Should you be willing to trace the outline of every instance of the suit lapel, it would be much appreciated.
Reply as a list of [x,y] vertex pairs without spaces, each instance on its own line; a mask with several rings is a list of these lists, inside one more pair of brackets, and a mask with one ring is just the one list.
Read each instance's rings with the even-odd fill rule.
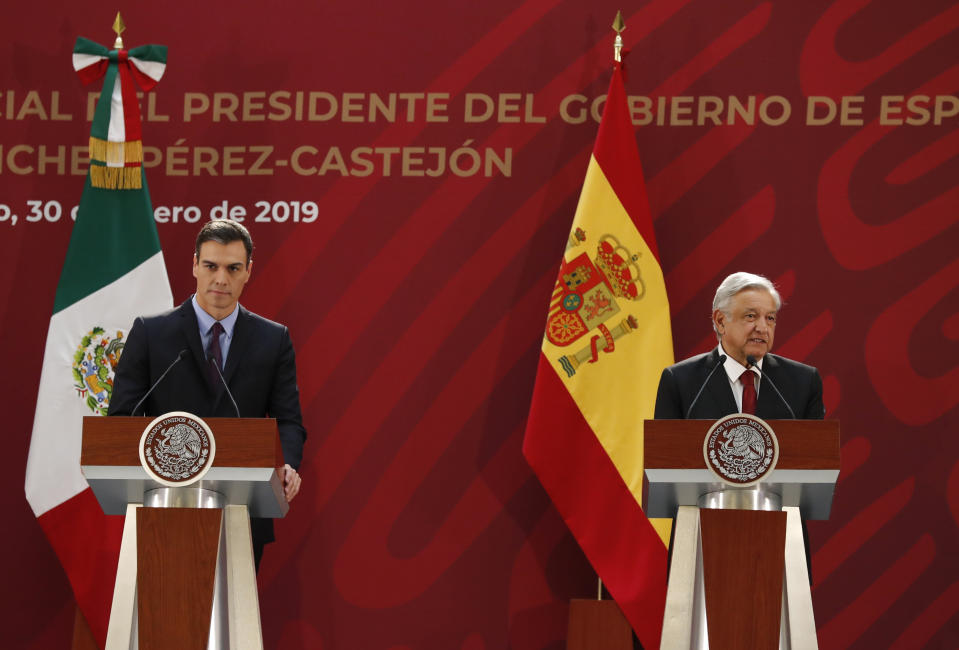
[[181,328],[182,334],[193,356],[198,367],[202,369],[205,364],[205,357],[199,332],[199,327],[192,303],[192,299],[189,299],[181,305],[179,309],[181,320]]
[[790,416],[787,409],[771,384],[770,379],[779,386],[782,382],[780,373],[781,367],[776,358],[768,353],[763,360],[763,373],[767,376],[761,381],[757,404],[757,415],[762,418],[774,419],[789,418]]
[[[706,411],[713,417],[718,418],[738,411],[728,378],[724,368],[717,368],[711,377],[704,393],[703,398],[708,395],[710,406]],[[707,358],[708,360],[705,368],[706,372],[711,371],[719,361],[718,349],[714,349]]]
[[231,381],[241,361],[242,351],[251,349],[252,327],[251,319],[247,311],[240,305],[238,316],[234,326],[234,330],[227,357],[224,372],[224,377],[227,382]]

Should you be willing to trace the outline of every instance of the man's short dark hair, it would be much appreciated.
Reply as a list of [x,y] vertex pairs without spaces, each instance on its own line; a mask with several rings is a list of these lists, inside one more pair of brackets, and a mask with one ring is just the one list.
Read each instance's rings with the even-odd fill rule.
[[196,237],[195,253],[198,261],[202,244],[208,241],[212,241],[221,244],[226,245],[234,241],[242,241],[246,250],[246,262],[248,267],[251,260],[254,246],[249,231],[240,223],[230,220],[211,220],[204,224]]

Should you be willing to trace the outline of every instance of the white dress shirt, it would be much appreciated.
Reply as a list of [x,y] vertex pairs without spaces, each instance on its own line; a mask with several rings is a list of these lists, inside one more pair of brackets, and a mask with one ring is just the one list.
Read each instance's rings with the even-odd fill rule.
[[[743,384],[738,380],[746,368],[731,356],[723,349],[721,343],[716,347],[720,355],[726,355],[726,360],[724,364],[724,369],[732,390],[738,411],[742,413]],[[754,367],[748,370],[752,373],[756,390],[758,404],[759,387],[761,383],[761,375]],[[761,372],[762,369],[763,358],[759,358],[756,365]]]

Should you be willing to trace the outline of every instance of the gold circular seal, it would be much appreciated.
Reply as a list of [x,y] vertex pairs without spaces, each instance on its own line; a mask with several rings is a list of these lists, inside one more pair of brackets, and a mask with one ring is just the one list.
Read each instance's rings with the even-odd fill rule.
[[199,481],[212,465],[215,454],[215,442],[211,429],[201,418],[187,412],[173,411],[157,417],[147,426],[142,435],[139,446],[139,453],[142,466],[151,478],[162,485],[173,487],[183,487]]
[[774,469],[778,461],[779,451],[778,441],[771,427],[763,420],[750,414],[736,413],[717,420],[710,428],[704,440],[703,451],[706,464],[721,481],[736,486],[748,486],[758,483]]

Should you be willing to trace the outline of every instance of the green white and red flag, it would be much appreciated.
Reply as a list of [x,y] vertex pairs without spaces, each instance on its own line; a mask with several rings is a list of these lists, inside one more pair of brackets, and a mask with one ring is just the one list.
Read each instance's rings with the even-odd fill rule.
[[140,109],[136,96],[137,88],[145,92],[151,90],[161,78],[165,70],[167,50],[166,46],[148,45],[130,49],[110,50],[90,40],[78,37],[73,54],[73,65],[84,85],[103,78],[103,89],[94,114],[89,142],[90,164],[90,180],[94,187],[110,189],[140,188],[143,154]]
[[[80,464],[82,417],[92,415],[105,415],[112,391],[113,373],[122,351],[127,330],[137,315],[168,310],[173,302],[142,165],[105,156],[91,161],[54,300],[45,348],[25,481],[26,498],[67,573],[77,602],[101,648],[105,642],[117,563],[123,519],[104,515],[82,474]],[[167,48],[159,46],[113,51],[79,38],[73,62],[89,62],[78,68],[84,81],[105,78],[91,135],[124,151],[132,140],[142,145],[137,100],[124,84],[139,57],[148,62],[146,76],[153,84],[161,76]],[[125,181],[129,172],[113,173],[113,180],[124,180],[107,188],[92,181],[111,179],[106,168],[135,170],[137,183]]]
[[523,449],[524,454],[572,533],[646,648],[659,648],[666,594],[666,553],[661,522],[656,528],[642,511],[643,461],[643,419],[652,418],[660,373],[673,359],[669,309],[637,145],[626,98],[621,63],[616,62],[600,126],[550,305]]

